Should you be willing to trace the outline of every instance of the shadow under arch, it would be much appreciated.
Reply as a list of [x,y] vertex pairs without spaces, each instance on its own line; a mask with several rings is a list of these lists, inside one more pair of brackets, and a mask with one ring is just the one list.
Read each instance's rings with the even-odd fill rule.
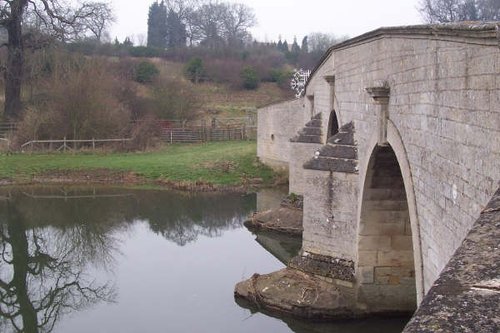
[[339,131],[340,123],[339,118],[335,109],[333,109],[330,113],[328,124],[326,140],[327,140],[338,133]]
[[[413,258],[414,276],[414,282],[416,294],[416,305],[420,303],[425,293],[423,277],[423,265],[421,248],[420,229],[411,169],[404,144],[396,126],[389,119],[387,130],[387,137],[388,145],[379,157],[382,156],[378,163],[387,164],[394,169],[392,177],[399,177],[400,188],[406,199],[404,204],[400,203],[400,208],[407,210],[407,217],[411,231],[411,246]],[[369,270],[363,272],[362,266],[370,259],[366,257],[368,251],[360,251],[360,245],[365,248],[385,247],[390,250],[391,243],[387,243],[387,238],[362,239],[362,229],[366,227],[362,219],[371,211],[367,199],[377,199],[377,193],[366,193],[372,184],[374,163],[381,148],[377,143],[379,133],[374,133],[367,145],[367,153],[359,162],[360,174],[360,188],[358,200],[358,212],[357,216],[358,226],[358,244],[356,275],[358,282],[362,283],[364,279],[368,281],[373,278],[373,282],[377,278],[375,274],[371,275]],[[388,273],[385,278],[379,277],[379,282],[388,281],[394,284],[401,281],[401,277],[391,277],[390,271],[395,271],[389,264],[384,271]],[[372,202],[371,205],[380,205],[376,208],[383,209],[383,203]],[[404,212],[390,214],[404,218]],[[377,228],[376,224],[371,226],[372,230]],[[392,261],[397,264],[397,257]],[[372,252],[372,260],[376,260]],[[390,178],[384,180],[391,182]],[[367,241],[373,242],[368,245]],[[393,168],[397,166],[397,171]],[[377,186],[376,182],[373,186]]]

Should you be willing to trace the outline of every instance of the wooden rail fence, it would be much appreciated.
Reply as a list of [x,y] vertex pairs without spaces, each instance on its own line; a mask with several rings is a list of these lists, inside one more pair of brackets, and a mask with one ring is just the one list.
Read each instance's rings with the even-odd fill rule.
[[0,122],[0,138],[4,138],[5,139],[8,133],[13,131],[16,129],[17,123],[13,122]]
[[218,128],[191,126],[190,127],[174,128],[164,128],[162,131],[162,137],[165,142],[170,143],[194,143],[199,142],[222,141],[232,141],[251,140],[256,138],[256,127],[251,127],[243,126],[223,128]]
[[36,148],[40,149],[44,149],[52,150],[54,149],[58,151],[75,150],[83,148],[89,148],[96,149],[99,144],[112,143],[119,143],[124,144],[132,139],[128,138],[110,139],[100,139],[78,140],[72,140],[64,138],[63,140],[32,140],[25,143],[21,145],[21,149],[29,147],[32,151]]
[[[241,117],[239,118],[214,118],[210,121],[202,120],[189,124],[179,121],[162,121],[161,137],[164,142],[169,143],[193,143],[217,141],[230,141],[255,140],[257,136],[257,128],[250,117]],[[128,138],[110,139],[93,139],[77,140],[64,138],[56,140],[32,140],[21,145],[20,149],[41,150],[51,150],[62,151],[84,149],[94,149],[103,147],[106,144],[114,143],[123,145],[132,139]],[[17,123],[0,122],[0,145],[10,147],[10,142],[7,138],[9,132],[15,131]]]

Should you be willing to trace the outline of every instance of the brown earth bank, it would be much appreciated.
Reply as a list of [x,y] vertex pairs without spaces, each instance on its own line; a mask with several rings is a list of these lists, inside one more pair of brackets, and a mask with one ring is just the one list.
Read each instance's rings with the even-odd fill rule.
[[104,169],[94,169],[90,170],[56,170],[42,173],[34,176],[30,179],[16,180],[9,178],[0,178],[0,186],[22,185],[45,184],[49,185],[58,184],[87,185],[91,184],[110,185],[137,186],[145,185],[176,190],[196,192],[231,192],[240,193],[253,192],[264,186],[261,178],[251,179],[247,179],[243,184],[237,185],[220,185],[202,181],[191,182],[181,181],[175,181],[164,179],[148,179],[133,172]]

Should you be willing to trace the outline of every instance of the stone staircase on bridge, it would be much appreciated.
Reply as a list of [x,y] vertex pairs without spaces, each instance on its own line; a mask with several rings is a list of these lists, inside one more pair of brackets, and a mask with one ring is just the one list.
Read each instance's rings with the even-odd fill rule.
[[321,113],[319,113],[313,117],[305,126],[302,130],[300,130],[296,136],[290,140],[291,142],[308,143],[312,143],[321,144],[322,142],[321,138],[322,134],[322,118]]
[[305,169],[340,172],[347,173],[358,173],[358,160],[357,145],[354,139],[354,126],[352,122],[339,128],[339,132],[327,140],[327,144],[322,147],[316,152],[315,156],[304,164]]

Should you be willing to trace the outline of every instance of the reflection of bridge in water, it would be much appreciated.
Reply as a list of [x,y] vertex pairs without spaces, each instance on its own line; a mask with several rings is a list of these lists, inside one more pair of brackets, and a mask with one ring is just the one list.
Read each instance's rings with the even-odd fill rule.
[[287,265],[293,257],[298,255],[302,245],[302,238],[300,237],[285,235],[273,232],[256,232],[256,240],[260,245],[284,264]]

